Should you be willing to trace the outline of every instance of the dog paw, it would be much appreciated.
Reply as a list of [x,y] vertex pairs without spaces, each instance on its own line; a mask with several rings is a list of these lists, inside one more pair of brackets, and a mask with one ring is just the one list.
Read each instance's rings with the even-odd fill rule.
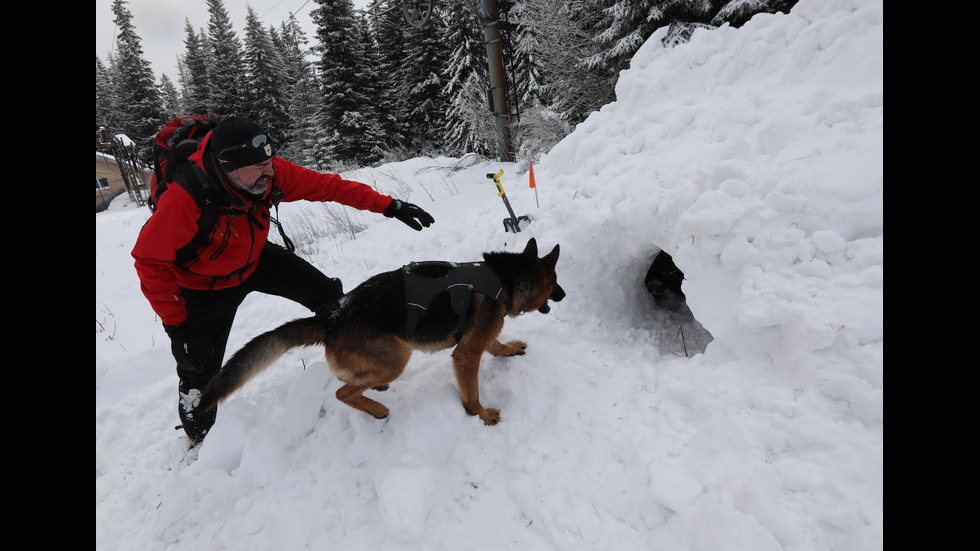
[[496,409],[489,409],[489,408],[485,410],[485,414],[480,415],[481,419],[485,422],[486,425],[491,426],[498,424],[500,420],[500,410]]
[[375,402],[364,409],[364,411],[373,417],[377,419],[386,419],[390,413],[389,409],[385,406],[379,403]]
[[505,345],[509,350],[506,355],[511,356],[520,355],[524,355],[527,347],[527,344],[521,341],[511,341]]

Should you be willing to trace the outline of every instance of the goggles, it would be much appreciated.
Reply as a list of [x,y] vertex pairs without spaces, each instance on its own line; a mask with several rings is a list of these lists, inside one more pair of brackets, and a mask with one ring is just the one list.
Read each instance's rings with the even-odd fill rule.
[[224,158],[226,153],[236,151],[234,152],[250,149],[263,149],[268,148],[266,154],[271,157],[271,147],[272,143],[266,134],[257,134],[251,138],[251,139],[236,145],[225,148],[219,151],[217,155],[219,159]]

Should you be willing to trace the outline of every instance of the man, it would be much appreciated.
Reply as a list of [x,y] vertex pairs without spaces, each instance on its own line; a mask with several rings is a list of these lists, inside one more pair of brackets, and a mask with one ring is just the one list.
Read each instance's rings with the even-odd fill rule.
[[[330,201],[393,217],[420,231],[435,220],[419,207],[378,193],[367,185],[300,167],[275,155],[275,146],[261,126],[243,117],[226,118],[201,140],[193,154],[175,171],[166,193],[162,193],[154,212],[141,231],[132,253],[143,293],[161,319],[172,344],[179,380],[178,412],[185,432],[193,441],[200,442],[215,422],[216,410],[206,412],[196,409],[201,388],[219,372],[235,313],[247,294],[256,291],[291,299],[318,314],[343,294],[341,281],[326,276],[304,260],[280,246],[267,241],[270,224],[270,198],[281,193],[281,201]],[[196,239],[204,205],[218,204],[216,223],[207,235]]]

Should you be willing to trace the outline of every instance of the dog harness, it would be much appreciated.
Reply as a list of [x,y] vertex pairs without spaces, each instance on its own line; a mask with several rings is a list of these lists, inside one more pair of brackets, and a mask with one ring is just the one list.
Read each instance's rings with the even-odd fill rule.
[[457,263],[438,261],[414,262],[402,267],[404,277],[407,312],[406,321],[405,338],[411,337],[414,333],[418,320],[424,316],[432,300],[439,294],[448,293],[452,310],[459,318],[455,339],[458,343],[462,336],[470,303],[474,291],[506,305],[503,293],[503,285],[497,274],[482,262],[464,263]]

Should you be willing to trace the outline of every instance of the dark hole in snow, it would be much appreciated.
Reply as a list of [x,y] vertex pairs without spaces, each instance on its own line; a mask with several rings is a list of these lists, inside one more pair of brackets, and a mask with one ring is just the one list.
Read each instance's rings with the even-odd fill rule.
[[654,257],[644,277],[644,285],[653,298],[655,319],[663,328],[661,347],[668,351],[682,353],[686,356],[704,352],[707,345],[713,338],[710,334],[696,319],[687,304],[685,295],[682,289],[684,275],[667,252],[660,251]]
[[684,279],[684,274],[674,263],[670,255],[665,252],[661,251],[655,257],[645,277],[644,282],[646,288],[653,296],[657,306],[676,312],[681,312],[686,298],[682,290],[682,283]]

